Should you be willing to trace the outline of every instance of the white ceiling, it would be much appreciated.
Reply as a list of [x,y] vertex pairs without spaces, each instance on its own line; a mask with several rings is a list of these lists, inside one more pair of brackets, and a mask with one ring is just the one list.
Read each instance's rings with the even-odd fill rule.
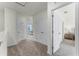
[[10,8],[22,13],[29,15],[32,15],[39,12],[40,11],[47,9],[47,3],[45,2],[25,2],[25,6],[24,7],[14,2],[0,2],[0,10],[3,10],[5,8]]
[[71,3],[73,2],[55,2],[57,3],[53,2],[55,3],[50,2],[48,3],[49,5],[48,4],[50,10],[51,9],[52,10],[64,5]]

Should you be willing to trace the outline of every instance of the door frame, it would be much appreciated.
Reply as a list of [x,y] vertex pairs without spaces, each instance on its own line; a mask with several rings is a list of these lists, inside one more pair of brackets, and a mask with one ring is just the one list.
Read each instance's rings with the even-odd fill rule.
[[[70,4],[72,4],[72,2],[65,4],[60,6],[56,8],[51,10],[52,22],[52,55],[54,55],[53,48],[53,20],[54,14],[53,14],[55,10],[57,10],[66,6]],[[77,47],[76,44],[76,39],[75,41],[75,51]],[[63,36],[62,34],[62,38],[63,40]],[[62,32],[63,34],[63,29]],[[76,25],[75,24],[75,26],[76,26]],[[76,28],[75,27],[75,29],[76,29]],[[76,37],[76,34],[75,35]],[[77,51],[76,52],[77,54]]]
[[79,30],[79,2],[75,2],[75,37],[76,41],[75,39],[76,52],[76,56],[79,56],[79,32],[78,34]]

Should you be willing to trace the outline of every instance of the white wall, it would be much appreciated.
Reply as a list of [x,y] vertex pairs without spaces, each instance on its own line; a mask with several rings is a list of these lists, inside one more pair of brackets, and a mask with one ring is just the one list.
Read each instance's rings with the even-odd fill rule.
[[26,38],[27,34],[27,24],[30,24],[31,23],[32,25],[33,21],[33,20],[31,16],[24,15],[20,13],[15,11],[16,10],[5,8],[5,30],[7,30],[8,34],[8,42],[7,40],[8,46],[16,45],[15,44],[19,43],[19,41],[24,40]]
[[4,29],[4,11],[2,9],[0,12],[0,31],[1,33]]
[[17,31],[18,41],[20,41],[26,39],[27,39],[28,32],[27,27],[28,24],[33,24],[33,21],[32,16],[22,15],[24,14],[18,13],[17,12],[17,17],[16,21]]
[[[59,10],[62,10],[60,11],[62,16],[62,19],[64,23],[64,33],[69,33],[67,32],[76,33],[74,32],[75,30],[75,6],[72,2],[72,4],[66,6]],[[67,13],[63,13],[66,11],[67,11]]]
[[16,36],[17,38],[16,33],[16,12],[15,11],[11,9],[5,8],[5,29],[7,32],[8,38],[7,42],[9,47],[10,46],[15,45],[17,41]]
[[[48,27],[47,16],[47,10],[40,12],[34,15],[33,16],[33,32],[35,33],[36,41],[37,41],[41,43],[47,45],[48,35],[48,29],[47,25]],[[44,33],[41,33],[42,32]]]
[[8,42],[7,40],[8,46],[16,45],[15,44],[19,43],[19,41],[24,40],[26,37],[28,33],[27,32],[27,26],[28,24],[32,24],[33,22],[32,16],[30,16],[24,15],[20,13],[15,11],[16,10],[5,8],[5,30],[9,31],[8,32]]

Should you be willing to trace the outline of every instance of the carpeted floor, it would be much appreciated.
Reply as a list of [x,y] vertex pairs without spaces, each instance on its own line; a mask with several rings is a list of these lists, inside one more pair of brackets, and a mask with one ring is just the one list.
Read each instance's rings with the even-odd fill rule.
[[67,45],[75,46],[75,40],[64,39],[64,43],[69,44]]
[[22,40],[22,41],[18,43],[18,44],[14,46],[8,47],[8,56],[47,56],[48,55],[47,52],[47,46],[38,42],[33,41],[29,40]]
[[76,56],[75,43],[75,41],[65,39],[61,44],[60,48],[55,54],[54,52],[54,56]]

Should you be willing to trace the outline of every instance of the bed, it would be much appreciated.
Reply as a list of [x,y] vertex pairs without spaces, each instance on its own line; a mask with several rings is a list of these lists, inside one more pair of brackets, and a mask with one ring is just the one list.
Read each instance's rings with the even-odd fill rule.
[[64,35],[64,39],[75,40],[75,28],[69,28],[71,29],[65,28]]

